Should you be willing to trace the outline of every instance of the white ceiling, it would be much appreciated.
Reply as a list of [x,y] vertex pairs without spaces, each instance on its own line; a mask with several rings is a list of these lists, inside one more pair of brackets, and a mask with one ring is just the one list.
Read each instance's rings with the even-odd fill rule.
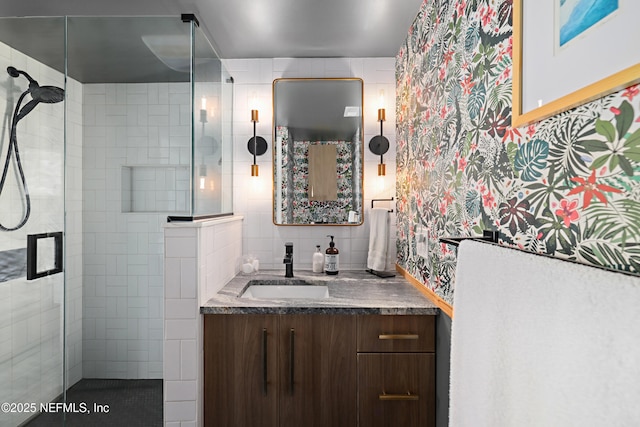
[[147,16],[162,15],[177,15],[194,12],[222,58],[325,57],[395,57],[423,0],[82,0],[24,0],[20,1],[0,0],[0,16],[112,15],[116,16],[131,15]]

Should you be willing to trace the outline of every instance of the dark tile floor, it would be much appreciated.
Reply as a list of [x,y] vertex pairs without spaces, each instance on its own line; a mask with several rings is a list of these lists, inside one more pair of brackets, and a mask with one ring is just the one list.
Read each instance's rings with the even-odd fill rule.
[[88,427],[111,427],[115,426],[130,427],[161,427],[163,423],[163,399],[162,380],[122,380],[100,379],[82,379],[67,391],[67,403],[75,403],[75,408],[79,411],[85,407],[90,413],[69,412],[43,413],[26,424],[26,427]]

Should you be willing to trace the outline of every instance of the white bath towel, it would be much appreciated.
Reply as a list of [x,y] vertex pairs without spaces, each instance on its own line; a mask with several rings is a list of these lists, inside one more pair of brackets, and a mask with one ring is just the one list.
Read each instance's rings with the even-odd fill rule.
[[640,278],[502,247],[464,240],[458,249],[452,336],[450,389],[450,427],[606,426],[630,426],[640,424],[640,306]]
[[384,271],[386,268],[387,255],[389,238],[389,213],[388,209],[380,208],[373,208],[370,212],[370,226],[369,247],[367,264],[367,268],[377,271]]

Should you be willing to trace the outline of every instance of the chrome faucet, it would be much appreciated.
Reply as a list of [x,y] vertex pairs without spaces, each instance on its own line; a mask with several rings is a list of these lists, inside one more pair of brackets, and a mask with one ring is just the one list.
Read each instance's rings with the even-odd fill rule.
[[286,269],[285,274],[285,278],[290,278],[294,277],[293,274],[293,242],[285,242],[285,257],[283,261]]

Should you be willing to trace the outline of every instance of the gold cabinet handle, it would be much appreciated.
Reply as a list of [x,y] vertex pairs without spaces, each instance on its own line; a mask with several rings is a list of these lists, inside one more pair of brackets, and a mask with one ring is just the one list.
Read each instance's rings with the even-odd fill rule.
[[419,400],[419,395],[409,393],[408,391],[406,394],[388,394],[384,392],[383,393],[379,395],[379,400],[384,401],[414,401]]
[[417,334],[381,334],[378,336],[379,340],[415,340],[419,339],[419,335]]

